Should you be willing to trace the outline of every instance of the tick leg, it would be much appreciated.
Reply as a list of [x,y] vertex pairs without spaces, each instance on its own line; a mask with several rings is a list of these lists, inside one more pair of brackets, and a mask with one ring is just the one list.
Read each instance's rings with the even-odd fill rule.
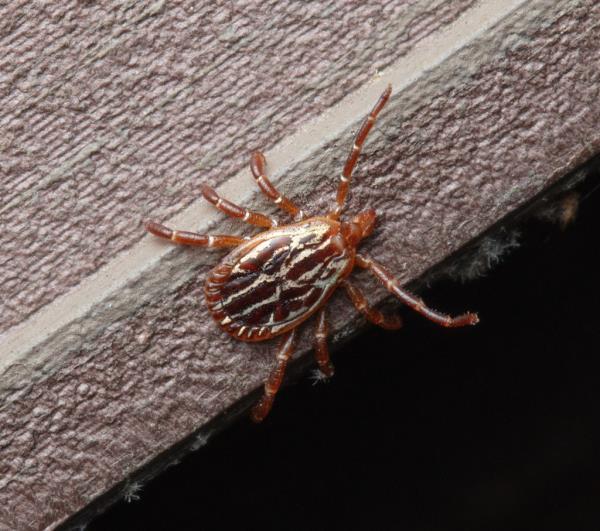
[[263,396],[256,405],[252,408],[251,417],[254,422],[261,422],[268,414],[272,407],[274,399],[282,383],[287,365],[294,351],[296,330],[294,329],[285,335],[280,343],[277,358],[277,365],[271,372],[264,386],[264,392]]
[[321,372],[328,378],[333,376],[334,372],[334,368],[330,360],[327,342],[328,329],[325,310],[324,308],[319,311],[317,318],[317,324],[315,332],[315,339],[316,343],[315,348],[315,358]]
[[371,271],[385,286],[391,293],[408,306],[430,320],[442,326],[449,327],[458,327],[477,324],[479,319],[476,313],[467,313],[454,317],[449,316],[427,307],[425,303],[419,298],[407,291],[399,287],[396,280],[389,271],[369,258],[363,255],[357,254],[355,260],[355,264],[360,267]]
[[329,214],[329,218],[338,219],[342,211],[349,188],[353,170],[356,164],[362,149],[364,143],[378,115],[389,99],[391,92],[391,85],[388,85],[369,115],[365,119],[356,135],[352,149],[347,159],[340,177],[340,181],[337,192],[336,201],[336,206],[333,211]]
[[178,244],[193,246],[214,247],[214,248],[223,247],[236,247],[247,240],[242,237],[226,235],[207,235],[184,231],[173,230],[165,226],[153,221],[148,221],[145,225],[147,231],[154,235],[171,241]]
[[209,186],[203,184],[202,191],[204,198],[222,212],[231,217],[241,219],[249,224],[260,227],[266,228],[270,228],[278,226],[278,222],[275,218],[256,212],[247,209],[239,206],[221,197]]
[[283,210],[287,212],[297,221],[304,219],[305,215],[303,211],[296,206],[293,202],[279,192],[270,182],[266,175],[266,161],[264,155],[260,152],[254,152],[251,157],[251,171],[254,178],[263,193]]
[[369,321],[385,329],[394,330],[401,328],[403,324],[400,316],[396,315],[386,316],[378,310],[369,306],[366,298],[363,293],[349,282],[346,279],[342,284],[354,305]]

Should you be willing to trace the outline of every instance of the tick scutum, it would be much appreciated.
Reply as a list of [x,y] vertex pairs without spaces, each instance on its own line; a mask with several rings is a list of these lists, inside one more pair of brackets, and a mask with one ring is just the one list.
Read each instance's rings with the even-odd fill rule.
[[260,341],[283,333],[305,320],[323,305],[343,278],[348,275],[352,267],[354,250],[340,244],[339,223],[325,218],[311,218],[300,222],[264,232],[234,250],[207,277],[205,290],[208,307],[216,321],[227,331],[245,341]]

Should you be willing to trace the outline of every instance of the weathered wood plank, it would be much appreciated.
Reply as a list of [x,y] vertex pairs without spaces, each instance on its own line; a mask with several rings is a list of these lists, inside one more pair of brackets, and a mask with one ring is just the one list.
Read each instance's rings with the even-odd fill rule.
[[[150,213],[161,220],[180,212],[172,224],[187,228],[228,231],[234,226],[193,200],[200,179],[216,185],[231,198],[263,206],[244,167],[251,148],[266,147],[274,178],[290,196],[318,212],[327,206],[355,127],[386,83],[392,81],[396,91],[366,148],[357,173],[349,210],[370,206],[380,212],[380,226],[364,249],[410,282],[599,151],[600,7],[591,1],[516,1],[508,2],[424,2],[410,8],[384,2],[370,15],[365,6],[346,11],[332,2],[323,2],[313,14],[296,5],[258,13],[193,10],[195,2],[176,7],[159,3],[112,11],[109,3],[78,4],[77,10],[3,17],[3,117],[3,206],[3,326],[0,392],[0,525],[10,529],[53,527],[160,453],[247,397],[261,383],[272,362],[271,345],[247,345],[231,341],[211,323],[201,301],[202,276],[218,255],[196,250],[176,250],[141,236],[140,219]],[[333,329],[342,334],[357,326],[353,313],[337,298]],[[65,39],[77,43],[68,54],[62,44]],[[57,37],[46,43],[38,27]],[[385,68],[374,77],[374,66]]]

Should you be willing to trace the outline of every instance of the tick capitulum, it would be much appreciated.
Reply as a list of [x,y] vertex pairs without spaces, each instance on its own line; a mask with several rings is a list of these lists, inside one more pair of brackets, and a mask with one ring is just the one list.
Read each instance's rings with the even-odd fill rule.
[[340,177],[335,204],[332,211],[323,216],[308,216],[271,184],[265,173],[266,163],[261,152],[253,153],[251,160],[252,175],[263,193],[280,208],[293,218],[293,223],[282,225],[273,217],[243,208],[221,197],[207,185],[202,188],[203,197],[222,212],[265,230],[251,238],[227,235],[207,235],[174,230],[152,221],[146,223],[147,230],[157,236],[179,244],[192,246],[234,248],[207,276],[204,289],[207,305],[217,324],[235,339],[251,342],[268,340],[276,336],[281,336],[275,366],[265,383],[263,396],[251,411],[252,420],[260,423],[269,413],[293,352],[299,325],[316,314],[315,343],[315,357],[321,372],[329,378],[334,372],[327,346],[327,322],[325,306],[329,298],[338,287],[343,287],[354,305],[368,320],[384,328],[397,329],[403,325],[399,315],[387,316],[369,305],[363,293],[347,279],[355,266],[370,271],[400,301],[439,325],[453,327],[476,324],[479,318],[473,312],[451,317],[427,307],[423,301],[400,287],[391,273],[370,258],[357,252],[358,244],[373,231],[376,216],[374,210],[367,210],[347,221],[340,220],[353,172],[364,142],[378,115],[390,97],[391,89],[389,85],[359,129]]

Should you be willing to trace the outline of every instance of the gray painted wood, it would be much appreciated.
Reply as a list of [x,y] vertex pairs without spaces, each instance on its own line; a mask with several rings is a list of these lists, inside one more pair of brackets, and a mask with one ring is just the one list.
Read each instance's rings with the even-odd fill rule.
[[[228,4],[75,2],[45,9],[13,3],[0,9],[2,157],[0,164],[2,242],[0,342],[0,529],[36,529],[56,526],[167,449],[242,402],[260,385],[273,361],[272,344],[248,345],[233,341],[212,324],[202,302],[202,277],[220,253],[171,247],[144,236],[141,221],[148,216],[188,229],[240,232],[242,228],[197,202],[199,182],[217,185],[232,198],[275,213],[254,190],[246,166],[251,150],[265,148],[274,180],[293,198],[318,213],[328,205],[355,129],[388,80],[395,91],[361,157],[348,209],[376,208],[379,227],[363,248],[409,283],[599,151],[600,7],[590,1],[449,2],[429,0],[410,5],[386,1],[371,7],[332,2],[271,4],[258,7]],[[335,298],[332,327],[338,338],[361,326],[342,296]],[[375,303],[386,293],[362,274]],[[308,332],[298,350],[301,357],[311,348]]]

